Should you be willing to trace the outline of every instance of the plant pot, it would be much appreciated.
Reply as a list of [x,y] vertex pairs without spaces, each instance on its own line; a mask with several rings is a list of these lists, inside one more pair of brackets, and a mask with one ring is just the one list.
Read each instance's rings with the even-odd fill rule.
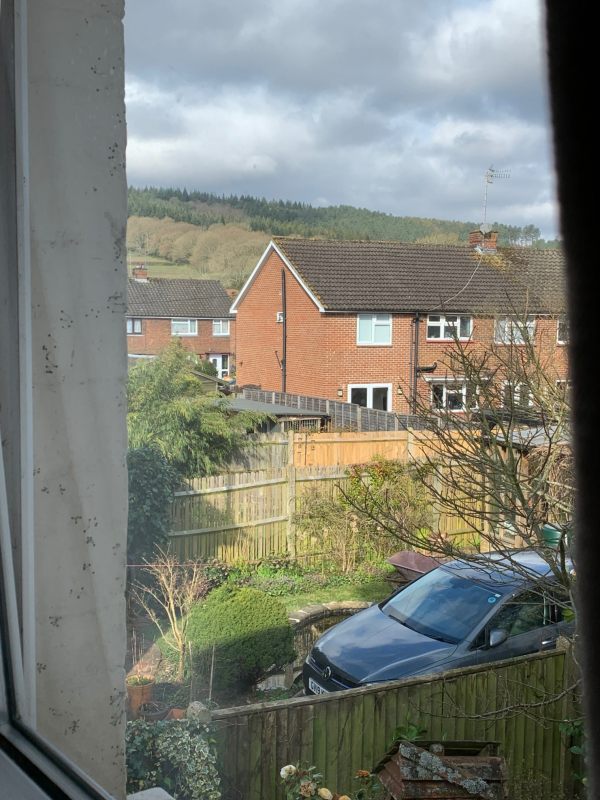
[[165,719],[171,710],[169,705],[161,701],[150,701],[141,705],[138,713],[141,718],[149,722],[153,722]]
[[187,709],[183,708],[179,708],[175,707],[170,709],[167,719],[183,719],[186,717],[186,713]]
[[141,684],[135,684],[127,683],[127,687],[129,710],[132,718],[136,720],[139,716],[139,710],[141,705],[152,701],[154,686],[154,679],[147,683]]

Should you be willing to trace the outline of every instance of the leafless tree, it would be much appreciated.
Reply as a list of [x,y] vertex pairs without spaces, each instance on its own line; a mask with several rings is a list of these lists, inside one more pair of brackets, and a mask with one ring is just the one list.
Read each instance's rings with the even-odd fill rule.
[[187,645],[187,631],[189,614],[194,604],[204,597],[208,589],[208,584],[203,563],[196,561],[178,562],[175,556],[160,549],[152,563],[147,562],[143,570],[150,579],[147,583],[138,582],[134,587],[134,595],[137,601],[157,627],[165,643],[178,654],[177,680],[183,680]]

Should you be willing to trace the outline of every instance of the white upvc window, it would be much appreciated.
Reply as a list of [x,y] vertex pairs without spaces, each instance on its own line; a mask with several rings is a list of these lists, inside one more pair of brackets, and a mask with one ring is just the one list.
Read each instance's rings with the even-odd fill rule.
[[348,384],[348,402],[359,405],[363,407],[387,411],[391,411],[391,400],[392,384]]
[[213,336],[228,336],[230,333],[230,319],[215,319],[212,324],[213,332]]
[[457,379],[431,380],[431,405],[434,410],[441,410],[455,412],[463,412],[469,409],[475,408],[477,402],[476,393],[470,389],[469,385],[466,380]]
[[447,341],[453,340],[457,338],[460,340],[467,340],[471,337],[473,324],[472,317],[467,315],[451,315],[429,314],[427,318],[427,339]]
[[503,386],[503,404],[506,409],[523,408],[529,408],[533,406],[534,402],[531,388],[528,384],[523,382],[515,383],[508,381],[504,381]]
[[392,323],[391,314],[359,314],[357,318],[357,345],[369,345],[382,346],[391,345],[392,331]]
[[142,335],[142,318],[128,318],[126,321],[126,330],[128,335]]
[[509,316],[496,319],[495,328],[495,342],[499,344],[507,344],[520,345],[524,344],[528,341],[532,341],[535,333],[535,317],[528,317],[524,320]]
[[197,336],[197,319],[171,319],[171,336]]
[[562,317],[557,320],[557,344],[562,345],[568,344],[569,338],[569,323],[567,317]]

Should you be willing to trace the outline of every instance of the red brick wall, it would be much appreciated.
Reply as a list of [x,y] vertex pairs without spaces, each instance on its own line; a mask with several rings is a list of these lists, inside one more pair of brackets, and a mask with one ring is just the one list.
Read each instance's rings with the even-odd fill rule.
[[[410,386],[410,359],[413,317],[409,315],[392,315],[392,346],[360,346],[356,344],[357,314],[322,314],[286,267],[287,323],[287,392],[338,399],[338,388],[342,389],[342,400],[348,401],[348,385],[369,383],[392,384],[392,410],[408,413],[407,401],[397,391],[399,386],[408,393]],[[282,324],[276,322],[276,313],[281,310],[281,270],[284,265],[277,253],[272,252],[237,308],[237,380],[239,385],[256,384],[267,390],[281,390],[281,373],[276,354],[282,355]],[[536,326],[536,341],[543,359],[560,379],[566,376],[566,348],[556,345],[556,320],[539,319]],[[426,340],[426,315],[421,319],[420,332],[419,364],[424,365],[442,361],[449,344]],[[475,319],[472,347],[483,347],[492,341],[494,322],[490,319]],[[429,391],[429,384],[421,377],[418,388],[426,395]],[[447,370],[440,364],[433,376],[443,378]]]
[[230,336],[212,336],[212,320],[198,320],[197,327],[198,335],[173,337],[171,333],[171,319],[153,319],[143,318],[142,323],[142,334],[127,335],[128,354],[156,355],[176,338],[182,343],[183,347],[202,357],[211,354],[234,354],[235,330],[235,320],[230,319]]

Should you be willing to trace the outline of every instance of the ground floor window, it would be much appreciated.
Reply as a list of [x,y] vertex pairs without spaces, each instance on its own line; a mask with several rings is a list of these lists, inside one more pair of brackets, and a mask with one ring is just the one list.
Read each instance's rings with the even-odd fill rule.
[[468,389],[466,381],[436,381],[431,383],[431,404],[433,409],[451,411],[465,411],[468,407],[472,407],[475,401]]
[[217,370],[217,374],[219,378],[224,378],[229,377],[229,354],[210,354],[209,357],[210,362],[214,365]]
[[361,406],[386,411],[391,411],[391,384],[350,384],[348,387],[348,401]]

